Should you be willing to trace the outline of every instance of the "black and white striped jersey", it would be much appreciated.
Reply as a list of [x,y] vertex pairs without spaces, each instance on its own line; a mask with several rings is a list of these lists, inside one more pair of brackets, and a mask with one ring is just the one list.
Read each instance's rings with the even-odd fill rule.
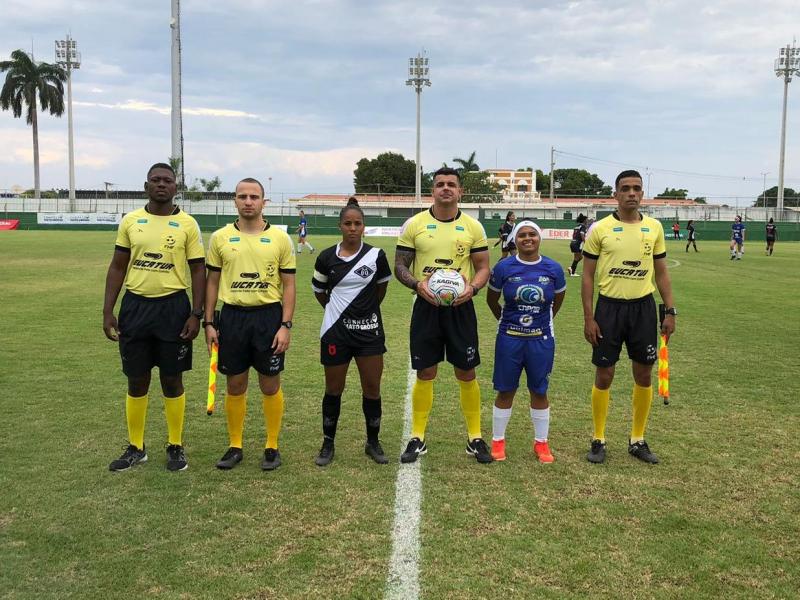
[[329,301],[326,306],[320,333],[322,342],[349,345],[383,343],[385,337],[378,298],[378,284],[391,280],[391,272],[385,252],[363,242],[357,254],[346,257],[338,256],[340,244],[323,250],[316,260],[312,283],[313,292],[329,294]]

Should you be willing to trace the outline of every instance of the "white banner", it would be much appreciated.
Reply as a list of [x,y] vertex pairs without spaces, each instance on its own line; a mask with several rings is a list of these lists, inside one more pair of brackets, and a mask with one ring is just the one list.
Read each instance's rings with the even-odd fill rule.
[[45,225],[118,225],[121,219],[121,215],[108,213],[43,213],[37,213],[37,223]]
[[400,235],[401,227],[365,227],[365,236],[374,236],[397,237]]

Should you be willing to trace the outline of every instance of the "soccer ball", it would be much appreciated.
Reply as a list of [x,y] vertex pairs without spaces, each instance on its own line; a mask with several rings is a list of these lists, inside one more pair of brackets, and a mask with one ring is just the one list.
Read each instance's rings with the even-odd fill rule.
[[428,286],[433,295],[436,296],[441,306],[451,306],[457,297],[464,292],[466,285],[464,280],[458,271],[451,269],[439,269],[433,273],[428,282]]

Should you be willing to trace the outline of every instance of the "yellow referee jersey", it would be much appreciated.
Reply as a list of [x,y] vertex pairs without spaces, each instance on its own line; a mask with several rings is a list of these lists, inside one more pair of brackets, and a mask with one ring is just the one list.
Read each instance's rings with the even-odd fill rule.
[[226,304],[241,306],[257,306],[282,301],[283,289],[280,273],[294,273],[296,269],[294,247],[287,233],[266,223],[263,231],[253,234],[245,233],[239,230],[237,223],[232,223],[214,232],[211,237],[206,265],[209,270],[221,271],[219,291],[219,299]]
[[154,215],[141,208],[126,214],[119,226],[115,244],[117,249],[131,254],[124,283],[126,289],[138,295],[153,298],[165,296],[189,288],[187,262],[203,262],[204,252],[199,226],[195,219],[176,207],[175,212],[167,216]]
[[661,222],[641,214],[639,223],[623,223],[615,212],[593,224],[587,235],[583,249],[584,256],[598,261],[595,272],[600,295],[612,298],[630,300],[641,298],[651,294],[655,288],[653,281],[654,271],[653,260],[666,257],[665,238]]
[[436,219],[431,208],[415,215],[406,221],[402,228],[397,243],[397,249],[414,252],[413,275],[419,280],[425,279],[438,269],[446,268],[458,270],[469,281],[474,273],[470,255],[475,252],[489,250],[484,228],[476,219],[459,211],[454,219],[444,221]]

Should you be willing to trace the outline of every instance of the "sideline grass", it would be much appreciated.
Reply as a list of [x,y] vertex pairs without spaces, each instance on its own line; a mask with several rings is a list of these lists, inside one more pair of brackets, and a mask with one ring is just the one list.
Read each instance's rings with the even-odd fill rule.
[[[299,302],[284,379],[288,410],[280,443],[285,465],[270,475],[259,470],[263,425],[257,394],[251,392],[245,434],[245,463],[228,474],[212,466],[227,446],[222,406],[212,418],[204,416],[207,358],[202,343],[195,343],[195,370],[187,375],[186,446],[191,469],[174,475],[163,470],[165,429],[160,390],[152,389],[146,437],[151,462],[126,474],[110,474],[106,467],[124,445],[123,383],[116,346],[105,340],[100,327],[103,282],[114,238],[111,232],[5,232],[0,238],[0,292],[3,308],[0,383],[5,393],[0,406],[0,591],[7,598],[98,598],[142,596],[157,598],[377,598],[383,594],[389,557],[396,463],[380,468],[364,457],[360,392],[353,372],[344,398],[335,462],[326,470],[312,464],[319,444],[322,370],[318,362],[318,330],[322,314],[308,286],[315,256],[298,256]],[[672,272],[679,310],[678,331],[671,344],[672,405],[653,404],[648,439],[663,463],[652,468],[628,458],[625,445],[630,421],[630,375],[623,360],[612,391],[608,464],[598,467],[583,459],[591,430],[588,397],[592,377],[587,344],[583,341],[578,278],[569,278],[567,299],[557,320],[558,350],[551,385],[553,466],[536,465],[530,450],[530,425],[523,395],[519,396],[508,432],[509,461],[484,467],[464,455],[464,428],[451,370],[443,364],[428,432],[429,454],[423,458],[421,587],[427,598],[580,597],[793,597],[800,586],[797,552],[798,463],[796,394],[799,244],[778,243],[776,255],[767,259],[752,242],[743,261],[728,261],[725,243],[703,243],[699,254],[685,254],[681,243],[668,243],[669,256],[682,264]],[[389,348],[384,385],[383,447],[394,456],[400,447],[407,364],[408,292],[393,281],[384,306]],[[477,302],[483,364],[480,368],[485,437],[491,432],[491,370],[495,325],[481,295]],[[566,264],[569,254],[566,242],[544,242],[543,252]],[[323,249],[335,239],[316,236],[311,242]],[[392,256],[394,239],[375,240]]]

